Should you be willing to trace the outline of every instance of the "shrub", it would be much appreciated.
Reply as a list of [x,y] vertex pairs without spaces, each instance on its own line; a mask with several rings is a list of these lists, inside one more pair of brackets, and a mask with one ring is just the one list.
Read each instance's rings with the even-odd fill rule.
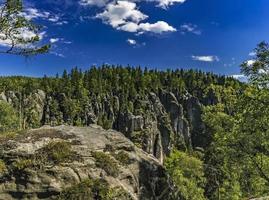
[[117,187],[113,188],[110,188],[107,194],[106,195],[106,200],[131,200],[133,199],[129,193],[125,191],[122,187]]
[[35,165],[35,163],[33,159],[22,158],[18,160],[13,163],[13,168],[14,166],[15,170],[23,170],[30,167],[34,167]]
[[60,141],[56,142],[51,142],[46,146],[40,150],[37,156],[39,159],[44,161],[51,162],[55,164],[59,164],[65,162],[69,162],[73,160],[74,160],[75,156],[73,151],[71,149],[71,145],[69,142],[63,141]]
[[125,151],[121,151],[117,153],[112,154],[114,155],[112,156],[122,164],[125,165],[129,165],[131,162],[131,160],[128,154],[128,153],[125,152]]
[[9,104],[5,102],[1,101],[0,102],[0,114],[1,112],[0,119],[0,133],[6,132],[10,132],[15,131],[19,128],[19,119],[16,112],[13,107]]
[[116,162],[114,161],[112,157],[107,154],[103,152],[92,152],[92,154],[96,161],[96,166],[103,169],[108,175],[115,177],[117,177],[119,172],[118,166]]
[[1,176],[7,172],[7,169],[4,161],[0,159],[0,176]]
[[55,199],[60,200],[97,200],[95,199],[102,200],[129,200],[133,199],[131,197],[123,188],[119,187],[114,188],[110,188],[108,182],[102,179],[87,179],[79,183],[74,185],[68,188],[61,192],[61,194]]
[[20,158],[16,161],[13,163],[13,167],[17,170],[23,170],[27,168],[31,168],[38,169],[42,168],[45,165],[49,163],[50,164],[59,164],[65,162],[71,162],[78,157],[71,149],[71,144],[67,142],[63,141],[59,141],[61,142],[51,142],[47,145],[41,149],[35,154],[26,158]]

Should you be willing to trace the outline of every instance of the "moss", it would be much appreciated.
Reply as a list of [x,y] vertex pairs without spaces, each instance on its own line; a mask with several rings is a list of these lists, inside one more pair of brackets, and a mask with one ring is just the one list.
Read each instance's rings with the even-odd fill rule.
[[20,171],[30,167],[34,167],[35,165],[35,161],[32,159],[22,158],[18,160],[13,163],[13,168],[14,166],[15,170],[19,170]]
[[102,179],[87,179],[79,183],[67,188],[63,191],[61,193],[56,199],[59,200],[97,200],[95,199],[102,200],[130,200],[132,199],[130,195],[121,187],[110,188],[108,182]]
[[7,168],[5,163],[1,158],[0,161],[0,176],[4,175],[7,171]]
[[92,154],[96,161],[96,166],[103,169],[108,175],[115,177],[117,177],[119,173],[118,165],[117,164],[111,156],[103,152],[92,152]]
[[126,165],[127,165],[131,164],[131,160],[128,154],[129,153],[127,153],[124,151],[119,151],[118,153],[114,153],[113,156],[116,160],[118,160],[121,164]]
[[133,199],[129,193],[125,191],[122,187],[113,187],[115,188],[110,188],[106,196],[106,200],[131,200]]

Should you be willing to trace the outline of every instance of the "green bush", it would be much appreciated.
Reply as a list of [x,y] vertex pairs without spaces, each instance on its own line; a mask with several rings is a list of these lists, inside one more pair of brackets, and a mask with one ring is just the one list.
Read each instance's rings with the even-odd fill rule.
[[103,169],[108,175],[115,177],[117,177],[119,173],[118,165],[117,164],[112,157],[107,154],[103,152],[92,152],[92,154],[96,161],[96,166]]
[[114,153],[113,156],[116,160],[118,160],[121,164],[125,165],[129,165],[131,162],[131,160],[128,154],[129,153],[127,153],[124,151],[119,151],[118,153]]
[[30,167],[34,167],[35,165],[35,161],[33,159],[21,158],[14,162],[13,164],[13,168],[14,166],[15,170],[23,170]]
[[113,188],[110,188],[107,194],[106,195],[106,200],[132,200],[132,199],[131,195],[127,192],[121,187],[117,187]]
[[174,199],[195,200],[205,200],[204,191],[205,181],[203,169],[203,162],[196,158],[191,156],[186,153],[178,151],[174,151],[165,161],[165,167],[167,172],[171,178],[176,187],[177,187],[178,191],[175,195]]
[[6,173],[7,169],[4,161],[0,159],[0,177],[4,174]]
[[77,159],[78,155],[74,155],[76,154],[71,150],[71,144],[68,142],[62,141],[58,141],[60,142],[51,142],[47,145],[39,150],[38,151],[38,152],[33,155],[26,158],[20,158],[13,163],[13,167],[17,170],[23,170],[27,168],[31,168],[38,169],[42,168],[44,165],[49,164],[60,164],[66,162],[71,162],[75,160],[73,159]]
[[130,196],[123,188],[119,187],[114,188],[110,188],[108,182],[102,179],[87,179],[79,183],[74,185],[70,187],[65,189],[56,199],[59,200],[107,200],[129,200],[133,199]]
[[55,164],[59,164],[65,162],[69,162],[73,160],[74,160],[75,156],[74,153],[71,148],[71,144],[69,142],[63,141],[60,141],[56,142],[51,142],[46,146],[39,151],[37,156],[39,160],[47,162],[51,162]]
[[99,116],[97,122],[97,124],[106,130],[111,129],[112,127],[112,123],[114,123],[110,120],[108,118],[105,114],[103,114]]
[[88,179],[81,182],[66,189],[59,195],[57,199],[60,200],[67,200],[65,199],[71,200],[75,200],[79,199],[84,200],[91,200],[98,199],[102,200],[107,198],[106,197],[109,192],[109,187],[107,182],[103,180],[98,180]]
[[19,128],[19,119],[17,114],[13,107],[9,104],[5,102],[1,101],[0,102],[0,133],[6,132],[10,132],[15,131]]

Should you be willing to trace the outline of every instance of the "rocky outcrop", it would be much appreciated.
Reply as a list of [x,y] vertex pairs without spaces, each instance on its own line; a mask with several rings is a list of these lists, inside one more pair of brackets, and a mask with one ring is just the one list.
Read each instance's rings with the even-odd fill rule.
[[[0,94],[0,100],[5,101],[13,105],[18,111],[20,116],[22,128],[35,128],[44,125],[56,126],[61,124],[87,126],[91,124],[98,124],[105,128],[111,128],[121,132],[138,146],[148,153],[153,155],[162,162],[164,157],[169,154],[173,147],[184,150],[188,148],[199,147],[204,143],[203,126],[201,118],[201,104],[197,98],[187,94],[181,97],[161,89],[158,93],[150,93],[143,95],[138,95],[133,99],[129,100],[123,99],[121,95],[111,94],[100,95],[96,94],[92,94],[89,99],[85,100],[82,110],[80,110],[78,114],[76,110],[70,111],[76,107],[77,102],[70,99],[63,93],[53,95],[49,95],[40,90],[38,90],[23,96],[15,92],[4,92]],[[121,105],[128,104],[125,106]]]
[[[0,140],[0,199],[56,199],[67,194],[72,196],[72,191],[79,191],[79,195],[84,194],[82,188],[88,190],[87,180],[92,180],[105,182],[110,192],[121,191],[120,195],[114,199],[144,199],[146,200],[169,199],[170,188],[163,168],[160,162],[154,157],[138,148],[121,133],[111,130],[104,131],[100,126],[92,125],[89,127],[74,127],[68,126],[48,127],[48,126],[26,132],[10,139],[7,138]],[[90,199],[90,197],[85,198],[76,196],[74,199]],[[98,183],[94,185],[96,194]],[[80,187],[79,190],[73,188]],[[104,185],[102,189],[104,194]],[[90,192],[86,195],[92,195]]]

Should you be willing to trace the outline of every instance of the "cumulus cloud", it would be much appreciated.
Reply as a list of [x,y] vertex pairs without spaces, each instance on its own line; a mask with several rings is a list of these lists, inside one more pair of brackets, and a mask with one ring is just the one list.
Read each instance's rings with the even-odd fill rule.
[[185,34],[189,32],[197,35],[201,35],[202,31],[201,33],[201,30],[199,30],[197,25],[189,23],[187,24],[185,24],[181,25],[180,29],[182,34]]
[[166,22],[162,21],[158,21],[154,23],[142,22],[143,21],[149,17],[138,10],[136,3],[127,1],[119,1],[111,3],[110,3],[108,4],[103,12],[96,15],[96,19],[97,18],[101,19],[104,23],[111,25],[115,29],[124,31],[129,32],[136,32],[140,34],[144,33],[145,32],[150,32],[160,34],[164,32],[172,32],[177,30]]
[[220,59],[219,60],[218,56],[192,56],[192,59],[197,61],[208,62],[216,62],[214,61],[218,62]]
[[[152,2],[157,3],[157,6],[163,8],[163,9],[167,9],[168,7],[173,5],[177,3],[179,3],[180,4],[185,2],[187,0],[127,0],[125,1],[132,2],[144,2],[142,1],[148,2]],[[85,6],[92,6],[103,7],[107,5],[108,3],[115,2],[114,0],[80,0],[79,3],[80,5]]]
[[116,4],[112,3],[108,4],[105,11],[101,13],[96,15],[96,17],[101,19],[105,22],[109,24],[114,28],[127,23],[129,21],[136,23],[137,23],[147,18],[149,16],[145,15],[136,8],[136,4],[131,2],[125,1],[118,1]]

